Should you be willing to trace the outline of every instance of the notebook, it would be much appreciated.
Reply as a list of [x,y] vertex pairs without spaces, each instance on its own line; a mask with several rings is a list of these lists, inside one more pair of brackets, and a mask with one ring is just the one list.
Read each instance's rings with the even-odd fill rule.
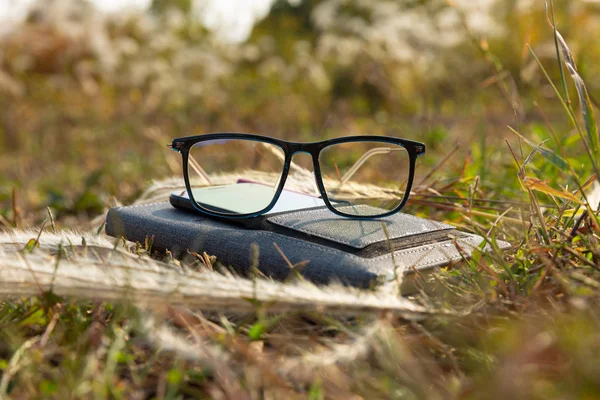
[[[480,236],[460,231],[447,224],[402,213],[379,219],[358,220],[337,216],[324,207],[293,211],[258,217],[248,224],[241,225],[235,222],[208,218],[195,213],[175,208],[167,202],[112,208],[107,215],[106,234],[142,244],[147,238],[152,240],[153,248],[161,251],[168,250],[178,258],[193,257],[193,253],[213,255],[222,264],[244,274],[250,274],[255,267],[270,278],[282,280],[297,272],[301,273],[304,278],[319,284],[324,284],[334,281],[360,287],[370,287],[378,283],[403,277],[407,288],[411,287],[416,275],[421,276],[437,268],[459,262],[476,251],[490,251],[491,247],[486,239]],[[504,249],[511,247],[507,242],[496,241],[497,248]]]

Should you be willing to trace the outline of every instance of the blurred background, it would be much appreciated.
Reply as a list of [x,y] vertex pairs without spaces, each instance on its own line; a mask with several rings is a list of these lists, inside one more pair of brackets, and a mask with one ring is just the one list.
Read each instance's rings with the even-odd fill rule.
[[[60,221],[69,226],[101,213],[110,205],[133,202],[152,180],[181,175],[180,156],[166,148],[172,138],[216,131],[244,131],[301,141],[353,134],[378,134],[393,135],[426,142],[427,154],[419,160],[416,182],[428,177],[427,191],[460,197],[475,187],[481,197],[507,200],[521,195],[516,164],[505,140],[512,144],[516,157],[522,161],[530,150],[506,127],[510,125],[538,144],[551,137],[551,129],[576,165],[583,153],[581,144],[553,90],[526,45],[530,45],[554,81],[560,81],[553,32],[547,20],[546,5],[542,0],[376,0],[170,0],[0,0],[0,221],[5,225],[28,225],[42,222],[49,206]],[[558,0],[554,2],[558,28],[568,42],[595,106],[600,95],[600,40],[600,0]],[[570,180],[542,161],[530,164],[534,174],[566,187]],[[574,105],[578,107],[574,88],[569,88]],[[446,209],[444,219],[453,218]]]

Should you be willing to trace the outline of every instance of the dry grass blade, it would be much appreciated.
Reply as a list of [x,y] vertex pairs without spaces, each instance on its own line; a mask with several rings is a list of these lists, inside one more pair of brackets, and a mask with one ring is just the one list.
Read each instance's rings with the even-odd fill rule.
[[[383,293],[364,291],[339,285],[319,287],[307,282],[288,284],[266,280],[250,280],[208,271],[202,273],[172,268],[165,264],[146,258],[133,256],[106,246],[97,246],[94,251],[83,252],[83,246],[71,246],[68,259],[59,259],[57,235],[44,233],[40,239],[41,248],[31,254],[0,250],[0,295],[7,297],[41,294],[50,290],[60,296],[111,301],[125,300],[146,306],[181,305],[210,310],[227,310],[239,312],[254,312],[257,301],[269,311],[275,312],[312,309],[326,311],[338,314],[353,314],[363,312],[395,312],[409,315],[425,313],[430,311],[403,298]],[[28,236],[22,233],[0,234],[0,246],[7,244],[12,249]],[[64,243],[75,242],[82,237],[64,233],[62,237]],[[87,243],[102,244],[102,239],[90,239]],[[46,235],[55,246],[46,244]]]
[[20,366],[20,360],[24,353],[40,341],[40,336],[36,336],[26,341],[16,350],[5,369],[0,382],[0,398],[4,399],[8,389],[11,379],[17,372]]
[[523,182],[527,188],[541,192],[551,196],[556,197],[562,198],[579,204],[583,204],[583,202],[571,193],[565,190],[558,190],[548,186],[545,182],[533,177],[524,177]]
[[167,325],[158,323],[153,316],[149,315],[142,323],[140,329],[143,334],[153,343],[162,350],[170,351],[176,353],[185,359],[198,360],[216,360],[220,359],[227,362],[227,355],[216,347],[205,343],[194,343],[183,337],[171,327]]
[[284,361],[282,368],[282,373],[297,373],[302,370],[312,371],[316,368],[322,368],[336,364],[350,364],[367,355],[374,339],[384,328],[382,321],[378,320],[368,327],[364,332],[349,343],[332,343],[328,349],[323,351],[307,353],[298,357],[290,358]]
[[416,186],[418,187],[422,185],[444,166],[449,159],[459,150],[460,147],[457,143],[450,152],[431,169],[421,180]]

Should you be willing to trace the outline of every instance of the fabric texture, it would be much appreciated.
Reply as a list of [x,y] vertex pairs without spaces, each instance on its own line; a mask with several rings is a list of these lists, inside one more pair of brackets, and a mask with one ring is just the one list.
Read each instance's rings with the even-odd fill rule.
[[[166,202],[110,209],[107,216],[106,234],[143,243],[146,238],[152,238],[154,249],[168,249],[177,257],[185,257],[192,252],[213,254],[223,264],[234,267],[241,272],[249,272],[255,265],[265,274],[276,279],[285,279],[293,272],[281,253],[294,265],[303,264],[301,272],[304,277],[316,283],[325,283],[336,281],[356,286],[369,287],[373,282],[444,266],[468,256],[484,241],[482,237],[453,230],[451,226],[402,214],[381,220],[361,221],[344,219],[324,210],[300,211],[268,218],[271,222],[298,233],[291,236],[284,232],[246,228],[177,209]],[[381,244],[384,251],[368,258],[343,249]],[[409,247],[393,251],[386,250],[386,241],[404,238],[416,238]],[[431,236],[424,233],[444,233],[432,242]],[[498,242],[501,248],[509,247],[508,243]],[[311,239],[314,234],[321,238],[315,242]],[[429,238],[420,242],[420,237]]]
[[[266,218],[270,222],[294,230],[350,246],[357,249],[362,249],[369,245],[402,238],[434,232],[454,230],[452,226],[402,213],[397,213],[386,218],[367,220],[356,220],[336,215],[324,208],[292,212]],[[366,206],[356,206],[353,208],[373,208]],[[365,215],[374,213],[366,211]]]

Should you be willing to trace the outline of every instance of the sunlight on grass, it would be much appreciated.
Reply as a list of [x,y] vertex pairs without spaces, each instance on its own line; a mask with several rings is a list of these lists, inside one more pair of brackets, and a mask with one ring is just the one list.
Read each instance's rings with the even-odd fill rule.
[[[600,50],[600,10],[594,2],[461,1],[371,2],[326,0],[278,1],[244,43],[222,43],[189,13],[190,1],[160,2],[146,13],[101,14],[84,1],[45,2],[0,39],[0,292],[0,397],[29,398],[508,398],[598,398],[600,296],[599,141],[597,127]],[[172,190],[183,190],[180,156],[164,147],[172,138],[215,131],[244,131],[301,141],[355,134],[393,135],[427,143],[427,156],[419,158],[412,195],[405,212],[451,224],[487,239],[472,257],[436,273],[414,278],[418,293],[407,300],[383,284],[367,290],[312,286],[292,267],[287,282],[272,282],[257,273],[249,279],[234,276],[210,254],[192,253],[185,262],[153,249],[152,237],[138,244],[109,240],[101,232],[108,207],[163,200]],[[394,194],[381,188],[359,188],[353,195]],[[293,172],[311,175],[300,160]],[[513,248],[501,252],[498,241],[509,241]]]

